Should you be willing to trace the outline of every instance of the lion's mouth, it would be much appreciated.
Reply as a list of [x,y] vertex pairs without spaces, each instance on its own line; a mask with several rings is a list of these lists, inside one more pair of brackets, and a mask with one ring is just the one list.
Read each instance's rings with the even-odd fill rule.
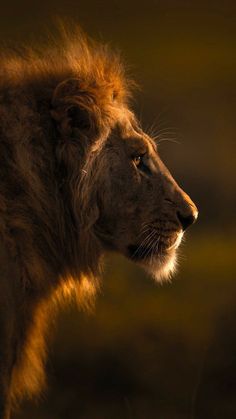
[[164,256],[171,252],[175,251],[179,246],[181,242],[183,235],[183,231],[176,233],[172,236],[168,237],[163,237],[160,235],[154,240],[150,243],[145,244],[132,244],[128,246],[128,256],[133,260],[138,262],[153,259],[159,256]]

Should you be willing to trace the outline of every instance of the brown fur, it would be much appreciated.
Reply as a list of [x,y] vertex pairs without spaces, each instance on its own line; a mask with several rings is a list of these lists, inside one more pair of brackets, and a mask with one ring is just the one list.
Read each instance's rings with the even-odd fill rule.
[[[105,250],[116,250],[146,266],[148,270],[161,272],[162,277],[173,252],[167,249],[176,238],[180,223],[176,214],[178,209],[187,216],[193,213],[194,205],[173,180],[158,156],[155,143],[142,131],[128,105],[132,83],[125,76],[119,57],[106,48],[87,41],[80,32],[69,36],[64,32],[58,43],[36,53],[29,49],[22,54],[3,54],[1,58],[0,79],[0,244],[1,275],[0,286],[0,419],[8,418],[13,401],[24,396],[34,396],[45,383],[44,365],[49,318],[53,318],[54,308],[59,300],[65,300],[74,295],[81,305],[88,305],[97,288],[102,256]],[[149,233],[151,225],[161,247],[154,256],[154,242],[149,240],[152,256],[151,262],[146,254],[143,259],[138,251],[129,253],[134,245],[142,246],[145,231]],[[134,165],[134,157],[144,152],[146,157],[145,170]]]

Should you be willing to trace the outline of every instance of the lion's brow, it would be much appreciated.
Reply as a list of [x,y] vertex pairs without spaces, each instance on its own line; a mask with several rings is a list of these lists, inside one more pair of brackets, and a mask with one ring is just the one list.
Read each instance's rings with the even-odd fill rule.
[[148,147],[146,143],[140,138],[134,137],[133,136],[131,137],[126,138],[126,145],[129,150],[132,154],[136,155],[138,154],[143,155],[148,152]]

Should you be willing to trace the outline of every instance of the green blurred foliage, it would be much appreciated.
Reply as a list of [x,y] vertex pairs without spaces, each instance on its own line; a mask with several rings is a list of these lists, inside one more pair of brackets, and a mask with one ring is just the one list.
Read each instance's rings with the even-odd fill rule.
[[85,31],[121,50],[129,72],[141,86],[133,103],[145,129],[153,125],[165,140],[160,146],[160,153],[178,181],[189,193],[201,210],[198,224],[192,228],[181,250],[179,272],[173,282],[157,286],[136,266],[117,256],[107,257],[103,286],[93,314],[82,313],[73,306],[59,316],[56,338],[49,359],[49,389],[37,405],[26,403],[14,418],[55,419],[218,419],[236,418],[236,340],[234,336],[236,304],[235,260],[236,248],[235,229],[236,191],[236,146],[235,135],[236,71],[235,47],[236,43],[236,1],[147,0],[143,3],[132,0],[96,1],[74,0],[22,1],[12,0],[1,4],[0,35],[3,44],[39,38],[41,33],[51,28],[54,16],[77,20]]

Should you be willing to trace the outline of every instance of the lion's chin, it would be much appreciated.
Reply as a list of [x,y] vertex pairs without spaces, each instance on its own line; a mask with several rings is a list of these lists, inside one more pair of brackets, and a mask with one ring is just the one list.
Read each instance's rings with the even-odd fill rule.
[[176,270],[177,260],[176,251],[174,250],[164,254],[160,255],[155,257],[155,258],[148,260],[144,263],[141,263],[142,266],[147,272],[150,275],[154,278],[154,280],[158,282],[169,281]]

